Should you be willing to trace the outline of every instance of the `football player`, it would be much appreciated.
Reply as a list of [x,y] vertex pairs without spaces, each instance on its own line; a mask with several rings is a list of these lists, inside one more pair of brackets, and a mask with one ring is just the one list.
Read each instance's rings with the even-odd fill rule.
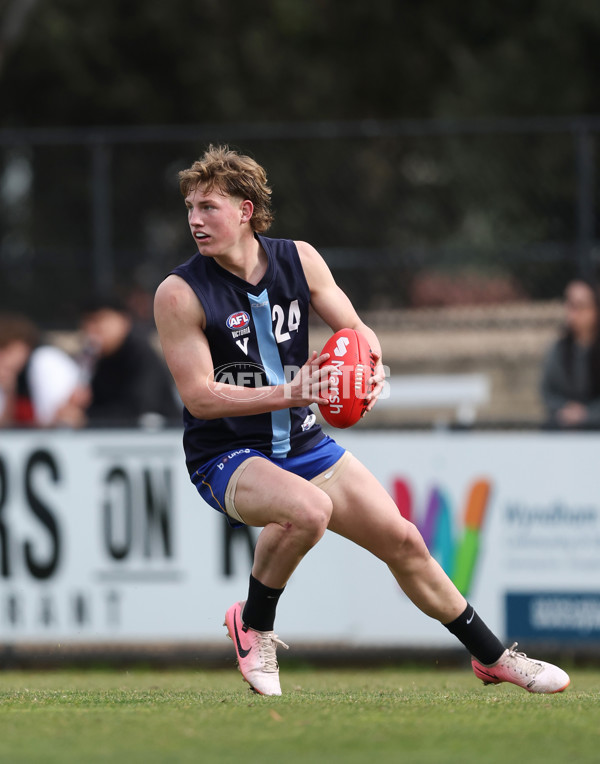
[[246,599],[230,606],[224,619],[235,648],[242,676],[258,694],[281,695],[276,648],[284,645],[273,630],[278,600],[297,565],[328,529],[361,546],[386,563],[401,588],[419,609],[452,631],[472,655],[475,673],[487,682],[509,681],[534,692],[555,692],[565,689],[570,678],[559,668],[505,648],[468,603],[429,552],[416,526],[402,517],[391,497],[369,469],[322,431],[309,405],[327,405],[330,368],[326,356],[308,353],[309,305],[334,332],[346,327],[365,335],[376,359],[366,411],[374,406],[385,380],[380,345],[374,332],[364,324],[318,252],[307,242],[265,237],[273,218],[265,170],[251,158],[221,146],[210,146],[201,158],[178,176],[197,253],[167,276],[155,294],[155,316],[163,351],[184,405],[184,446],[190,478],[205,501],[226,516],[231,525],[261,526]]

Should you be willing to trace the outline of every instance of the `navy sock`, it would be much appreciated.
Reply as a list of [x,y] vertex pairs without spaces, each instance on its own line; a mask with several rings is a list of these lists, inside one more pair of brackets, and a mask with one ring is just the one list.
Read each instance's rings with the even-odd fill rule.
[[285,587],[281,589],[275,589],[266,586],[258,581],[251,573],[247,600],[242,615],[242,619],[245,625],[255,630],[262,631],[272,631],[274,627],[275,614],[279,598],[283,592]]
[[465,611],[457,618],[444,626],[456,637],[479,662],[485,665],[491,665],[499,659],[505,648],[499,640],[478,615],[468,602]]

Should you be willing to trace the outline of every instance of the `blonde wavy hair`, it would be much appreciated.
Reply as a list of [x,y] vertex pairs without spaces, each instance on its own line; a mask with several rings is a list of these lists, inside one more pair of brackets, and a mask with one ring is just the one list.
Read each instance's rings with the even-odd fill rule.
[[252,229],[258,233],[265,233],[274,221],[271,209],[271,190],[267,183],[266,171],[252,158],[232,150],[226,145],[215,146],[211,144],[199,160],[195,161],[190,168],[179,172],[180,191],[185,197],[201,184],[204,192],[209,193],[215,188],[223,194],[250,200],[255,208],[250,223]]

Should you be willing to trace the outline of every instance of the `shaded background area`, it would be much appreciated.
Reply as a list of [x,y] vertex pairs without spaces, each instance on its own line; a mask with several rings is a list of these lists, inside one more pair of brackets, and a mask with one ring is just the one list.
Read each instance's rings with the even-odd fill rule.
[[254,6],[205,0],[135,3],[117,0],[90,7],[68,0],[3,0],[0,37],[0,178],[0,301],[29,309],[38,320],[57,325],[70,321],[69,295],[82,290],[152,290],[172,265],[192,253],[176,181],[178,170],[189,165],[210,141],[225,141],[255,156],[269,170],[277,216],[273,234],[307,239],[321,249],[359,308],[552,298],[558,296],[568,274],[596,266],[597,131],[598,95],[595,76],[600,67],[600,8],[587,2],[486,2],[409,4],[383,0],[374,4],[272,0]]
[[69,0],[2,0],[0,14],[0,305],[26,311],[46,329],[64,333],[75,326],[82,300],[92,293],[114,293],[126,299],[150,327],[152,293],[171,267],[194,253],[177,184],[177,172],[191,163],[210,142],[225,142],[252,155],[267,168],[277,217],[271,235],[307,239],[319,248],[359,310],[377,327],[391,332],[385,352],[394,371],[483,371],[495,378],[493,399],[507,404],[487,413],[489,419],[537,420],[536,375],[541,355],[561,323],[559,300],[567,280],[576,274],[594,275],[598,264],[598,173],[600,6],[583,1],[543,0],[497,4],[484,0],[449,5],[438,0],[423,4],[379,0],[367,6],[358,2],[267,0],[256,5],[200,0],[111,1],[89,6]]
[[578,270],[593,271],[596,258],[594,203],[598,173],[594,145],[600,119],[552,119],[313,122],[292,122],[205,126],[3,130],[0,135],[4,153],[0,300],[5,304],[26,306],[38,320],[63,324],[71,319],[68,291],[152,291],[172,266],[193,254],[176,173],[191,163],[208,142],[226,142],[256,157],[268,170],[277,217],[271,235],[310,240],[319,248],[359,310],[555,298],[560,295],[566,279]]

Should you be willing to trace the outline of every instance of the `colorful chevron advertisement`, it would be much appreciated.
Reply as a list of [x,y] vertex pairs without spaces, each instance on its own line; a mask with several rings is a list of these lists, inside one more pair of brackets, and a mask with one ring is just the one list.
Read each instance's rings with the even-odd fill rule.
[[393,494],[399,510],[404,517],[417,525],[431,553],[440,564],[462,594],[467,597],[471,588],[478,556],[482,529],[491,491],[491,482],[486,479],[477,479],[469,487],[461,521],[462,528],[457,533],[451,504],[446,491],[438,486],[433,486],[429,493],[423,513],[417,514],[409,484],[404,479],[396,479],[393,486]]

